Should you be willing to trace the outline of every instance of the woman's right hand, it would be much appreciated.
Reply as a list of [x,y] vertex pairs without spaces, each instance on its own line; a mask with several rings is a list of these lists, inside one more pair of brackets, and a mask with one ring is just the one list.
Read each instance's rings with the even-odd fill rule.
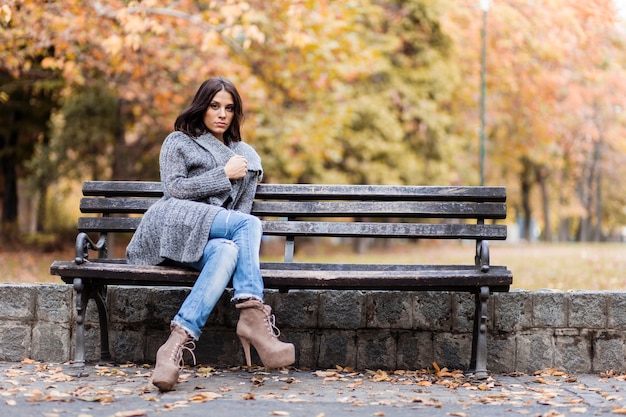
[[247,160],[243,156],[239,155],[235,155],[225,164],[224,169],[228,179],[239,179],[244,177],[247,173]]

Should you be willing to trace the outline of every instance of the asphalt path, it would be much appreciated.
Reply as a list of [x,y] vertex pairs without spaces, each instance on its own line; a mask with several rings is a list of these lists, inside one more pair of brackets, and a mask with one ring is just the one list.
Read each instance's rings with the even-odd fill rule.
[[68,365],[33,362],[28,360],[21,363],[0,362],[0,416],[76,417],[193,416],[255,417],[264,416],[341,417],[350,416],[446,416],[469,417],[524,415],[547,417],[588,415],[626,415],[626,376],[611,373],[574,375],[550,369],[540,371],[533,375],[513,374],[492,376],[486,380],[469,380],[459,371],[435,370],[383,372],[379,370],[357,372],[350,369],[312,370],[291,369],[280,371],[268,371],[262,368],[216,369],[201,365],[184,369],[174,392],[161,393],[149,383],[152,367],[145,365],[89,365],[86,369],[88,376],[78,378],[70,376]]

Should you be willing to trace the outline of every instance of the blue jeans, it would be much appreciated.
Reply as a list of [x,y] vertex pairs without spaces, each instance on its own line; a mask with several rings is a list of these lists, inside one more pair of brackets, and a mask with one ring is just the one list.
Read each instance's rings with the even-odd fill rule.
[[183,328],[194,340],[198,340],[201,330],[232,277],[234,292],[233,300],[249,298],[255,298],[262,301],[264,287],[259,267],[259,254],[262,231],[260,220],[253,216],[234,211],[221,210],[213,221],[208,242],[205,246],[202,258],[194,263],[182,264],[201,271],[190,293],[185,300],[179,311],[171,323]]

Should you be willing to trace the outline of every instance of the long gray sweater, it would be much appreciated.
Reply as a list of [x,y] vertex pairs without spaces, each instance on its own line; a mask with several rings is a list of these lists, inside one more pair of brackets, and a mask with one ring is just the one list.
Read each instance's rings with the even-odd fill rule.
[[[233,142],[229,148],[209,133],[193,139],[182,132],[175,131],[166,138],[162,146],[160,156],[160,173],[165,195],[145,213],[136,232],[128,245],[126,253],[128,262],[134,264],[157,265],[168,259],[180,262],[195,262],[199,260],[207,241],[213,219],[220,209],[224,208],[250,213],[256,188],[256,184],[262,177],[261,159],[252,147],[242,142]],[[227,161],[236,154],[244,156],[248,162],[248,173],[243,179],[229,181],[223,168]]]

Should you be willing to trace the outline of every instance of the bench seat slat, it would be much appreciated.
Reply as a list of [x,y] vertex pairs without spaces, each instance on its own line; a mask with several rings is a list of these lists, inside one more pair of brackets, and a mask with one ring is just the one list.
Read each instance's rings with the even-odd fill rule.
[[419,218],[475,218],[479,217],[491,219],[506,219],[506,203],[476,203],[436,202],[314,202],[288,202],[256,201],[253,206],[252,213],[258,216],[312,217],[396,217]]
[[[487,285],[506,291],[512,282],[512,274],[506,267],[492,266],[489,273],[482,273],[472,266],[458,266],[441,268],[442,265],[408,265],[387,269],[383,265],[353,264],[326,264],[323,268],[315,269],[315,264],[295,264],[290,268],[283,268],[284,264],[263,263],[261,271],[267,288],[310,289],[321,288],[344,289],[368,289],[391,290],[395,289],[428,290],[434,288],[466,288],[469,292],[477,287]],[[108,285],[135,285],[192,286],[199,272],[186,269],[158,266],[131,265],[120,262],[99,262],[95,260],[78,265],[70,261],[56,261],[51,266],[51,273],[61,276],[64,281],[70,283],[77,277]]]
[[263,230],[265,235],[290,236],[326,236],[349,237],[415,238],[464,239],[482,239],[505,240],[507,236],[507,227],[502,225],[452,224],[395,223],[349,222],[317,222],[295,221],[263,221]]

